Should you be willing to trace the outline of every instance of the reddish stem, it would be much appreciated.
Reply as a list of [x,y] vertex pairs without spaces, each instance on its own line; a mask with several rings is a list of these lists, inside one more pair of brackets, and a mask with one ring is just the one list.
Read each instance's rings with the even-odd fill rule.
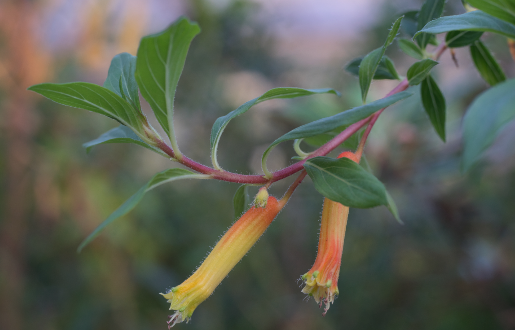
[[[268,179],[261,175],[248,175],[240,174],[224,171],[220,171],[196,162],[184,155],[179,159],[175,159],[180,163],[200,173],[211,175],[213,179],[231,182],[250,184],[270,184],[276,181],[286,178],[303,169],[303,166],[307,159],[319,156],[324,156],[333,150],[368,123],[369,124],[363,136],[362,141],[363,147],[371,130],[378,118],[385,108],[383,108],[372,115],[351,125],[331,140],[312,153],[305,159],[273,173],[272,178]],[[174,159],[175,155],[171,147],[167,145],[164,141],[160,140],[155,142],[157,143],[157,147]],[[384,97],[387,97],[405,90],[409,87],[407,79],[405,79]],[[435,59],[439,58],[447,48],[446,44],[442,42],[435,51]],[[305,174],[299,177],[304,178]]]

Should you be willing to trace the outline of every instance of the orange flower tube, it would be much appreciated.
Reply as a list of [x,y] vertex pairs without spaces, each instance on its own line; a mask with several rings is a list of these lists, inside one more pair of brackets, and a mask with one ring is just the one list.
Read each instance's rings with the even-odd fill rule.
[[209,297],[234,266],[239,262],[261,236],[283,207],[284,203],[271,196],[262,188],[256,197],[255,206],[251,208],[236,221],[224,235],[194,274],[181,284],[163,295],[171,305],[169,309],[177,311],[169,317],[168,328],[183,321],[189,321],[194,310],[200,303]]
[[[325,309],[323,314],[325,315],[334,299],[339,293],[337,286],[339,276],[341,261],[349,209],[348,207],[341,204],[325,198],[324,201],[322,214],[317,257],[314,264],[310,270],[300,278],[306,282],[302,292],[314,297],[315,301],[321,306],[325,301]],[[357,157],[351,152],[343,152],[338,158],[346,157],[358,163]]]

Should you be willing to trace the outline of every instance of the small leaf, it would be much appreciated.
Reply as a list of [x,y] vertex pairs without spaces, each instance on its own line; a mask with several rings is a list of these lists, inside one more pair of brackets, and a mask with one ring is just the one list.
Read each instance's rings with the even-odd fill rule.
[[483,32],[473,31],[449,31],[446,36],[446,43],[448,47],[452,48],[456,48],[468,46],[472,44],[482,36]]
[[138,86],[135,79],[136,57],[127,53],[122,53],[115,56],[112,60],[108,71],[108,75],[103,86],[108,89],[127,100],[135,109],[141,111],[138,89]]
[[94,84],[83,82],[68,83],[60,84],[45,83],[32,86],[27,89],[38,93],[57,103],[69,106],[83,109],[99,113],[116,120],[120,123],[131,128],[145,141],[147,138],[144,132],[143,126],[146,122],[146,118],[138,111],[131,106],[125,99],[106,88]]
[[441,17],[426,24],[415,36],[416,37],[421,33],[431,33],[436,34],[458,30],[469,31],[494,32],[505,36],[509,38],[515,38],[515,25],[513,25],[480,11],[474,11],[463,14],[451,16]]
[[144,147],[148,149],[158,153],[166,157],[168,157],[164,152],[159,149],[152,146],[146,143],[142,140],[129,128],[122,125],[112,129],[98,137],[98,138],[83,144],[83,146],[89,154],[91,148],[97,145],[111,143],[133,143]]
[[209,179],[210,176],[201,174],[197,174],[187,170],[178,168],[172,168],[158,173],[152,177],[150,181],[141,188],[118,208],[89,235],[79,246],[77,250],[79,252],[97,236],[105,227],[118,218],[126,214],[134,208],[141,200],[145,194],[145,193],[154,188],[165,183],[181,179]]
[[476,67],[478,71],[485,81],[492,86],[493,86],[507,79],[502,69],[496,60],[485,45],[481,41],[477,41],[472,45],[470,46],[470,50],[471,56]]
[[[375,73],[373,79],[376,80],[390,79],[393,80],[399,80],[400,78],[397,72],[391,59],[386,56],[383,56]],[[354,59],[346,65],[345,70],[350,73],[356,76],[359,76],[359,67],[362,61],[363,57],[359,57]]]
[[[393,79],[397,80],[401,80],[401,79],[396,70],[393,62],[389,57],[385,56],[383,56],[377,69],[376,74],[379,72],[384,75],[382,72],[384,69],[385,73],[386,73],[393,77]],[[385,68],[383,69],[383,64]]]
[[386,190],[386,195],[388,203],[387,207],[392,214],[398,222],[398,223],[403,224],[402,220],[401,220],[399,215],[397,206],[396,206],[395,202],[389,193]]
[[417,44],[414,43],[409,40],[405,39],[399,39],[398,42],[400,49],[406,54],[416,59],[420,60],[424,58],[424,54]]
[[239,218],[244,213],[246,208],[249,204],[248,187],[247,185],[241,185],[237,190],[235,194],[233,199],[235,216],[235,220]]
[[[443,12],[443,8],[446,0],[426,0],[421,9],[418,16],[418,23],[417,25],[419,31],[429,22],[441,16]],[[422,34],[417,33],[416,40],[421,49],[425,49],[427,45],[434,36],[426,33]]]
[[382,59],[387,47],[392,43],[398,32],[401,23],[402,17],[399,17],[394,23],[390,31],[384,44],[381,48],[376,49],[371,52],[364,57],[359,67],[359,81],[361,90],[362,98],[363,103],[366,103],[366,99],[371,83],[379,64]]
[[431,76],[432,75],[428,75],[421,83],[421,95],[422,103],[426,112],[428,115],[433,126],[440,137],[445,143],[446,140],[445,128],[446,118],[446,106],[445,99],[437,84]]
[[275,140],[266,150],[262,157],[262,165],[265,172],[265,165],[266,159],[274,147],[280,143],[285,141],[315,136],[329,132],[341,126],[350,125],[364,119],[381,109],[389,106],[412,95],[413,94],[407,91],[401,92],[352,109],[344,111],[338,114],[317,120],[312,122],[298,127]]
[[411,86],[417,85],[421,83],[425,79],[427,75],[429,75],[432,68],[439,63],[435,61],[430,59],[425,59],[415,63],[408,69],[407,74],[407,78]]
[[358,164],[348,158],[335,159],[327,157],[316,157],[307,160],[304,166],[308,174],[313,181],[317,191],[326,197],[334,201],[349,207],[362,208],[369,208],[381,205],[388,205],[385,187],[375,176],[365,170]]
[[510,79],[495,86],[485,91],[476,98],[465,114],[463,122],[463,133],[464,149],[462,157],[462,167],[464,172],[468,170],[481,155],[494,141],[508,122],[512,121],[515,117],[515,79]]
[[257,104],[268,100],[293,98],[318,94],[328,94],[326,93],[334,94],[339,96],[341,94],[333,89],[304,89],[298,88],[284,87],[282,88],[275,88],[268,91],[259,97],[249,101],[224,116],[218,118],[213,125],[211,132],[210,142],[211,146],[211,154],[214,167],[219,169],[220,167],[217,160],[217,151],[219,142],[222,134],[225,128],[232,119],[243,114],[253,106]]
[[498,18],[512,24],[515,24],[515,2],[512,0],[466,0],[470,5],[488,14]]
[[190,22],[187,18],[181,17],[161,33],[143,37],[140,43],[137,54],[137,62],[135,76],[142,95],[150,105],[158,121],[172,141],[172,145],[175,138],[173,131],[173,111],[174,101],[177,85],[183,70],[188,50],[193,39],[200,31],[199,26],[195,23]]

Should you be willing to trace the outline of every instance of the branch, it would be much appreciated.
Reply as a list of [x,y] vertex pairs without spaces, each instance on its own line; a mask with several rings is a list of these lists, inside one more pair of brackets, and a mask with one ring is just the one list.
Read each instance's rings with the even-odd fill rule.
[[[305,159],[273,173],[271,178],[268,179],[261,175],[247,175],[218,170],[199,163],[182,154],[182,159],[176,159],[175,155],[171,147],[161,140],[156,141],[158,147],[169,156],[178,162],[200,173],[210,175],[213,179],[244,184],[270,184],[290,176],[302,170],[306,160],[314,157],[326,155],[367,124],[369,123],[363,139],[363,146],[370,131],[385,107],[372,115],[351,125],[331,140],[313,152],[310,156]],[[409,87],[407,79],[405,79],[384,97],[387,97],[405,90]],[[442,42],[435,51],[434,59],[438,59],[447,48],[446,44]]]

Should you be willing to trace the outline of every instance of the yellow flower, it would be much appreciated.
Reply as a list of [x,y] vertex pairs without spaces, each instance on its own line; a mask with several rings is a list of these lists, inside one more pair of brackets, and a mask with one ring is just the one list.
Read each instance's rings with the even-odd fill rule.
[[264,232],[285,204],[274,197],[266,195],[260,190],[261,203],[256,203],[265,207],[254,206],[241,216],[224,235],[194,274],[181,284],[163,295],[171,305],[169,309],[177,311],[169,317],[168,328],[178,323],[189,320],[196,307],[203,301],[208,298],[233,267],[240,261]]
[[[323,207],[317,257],[314,264],[310,270],[300,278],[306,282],[302,292],[314,297],[315,301],[321,306],[325,302],[324,316],[334,299],[339,293],[337,286],[339,276],[341,261],[349,209],[348,207],[341,204],[325,198]],[[338,158],[346,157],[358,163],[358,160],[354,154],[350,152],[343,152]]]

